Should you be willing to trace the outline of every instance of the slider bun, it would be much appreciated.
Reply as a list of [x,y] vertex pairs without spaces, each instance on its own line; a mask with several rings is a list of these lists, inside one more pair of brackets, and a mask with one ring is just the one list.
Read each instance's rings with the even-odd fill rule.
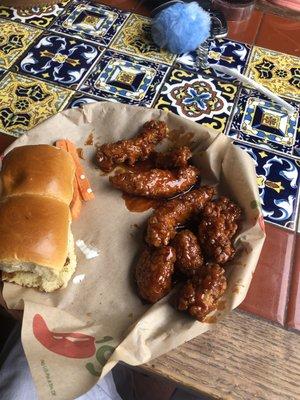
[[54,197],[70,205],[73,195],[73,182],[75,170],[75,166],[72,158],[68,152],[59,148],[48,145],[30,145],[13,148],[3,159],[1,175],[2,185],[2,190],[1,197],[11,196],[12,195],[37,194],[42,196]]
[[[36,288],[40,290],[40,291],[51,292],[60,288],[66,287],[68,282],[75,271],[76,267],[76,258],[74,246],[74,241],[73,236],[70,231],[69,235],[68,252],[68,256],[64,265],[61,271],[59,271],[58,275],[52,274],[51,275],[51,271],[44,267],[41,267],[35,264],[32,265],[32,271],[9,272],[2,272],[2,280],[8,282],[17,284],[22,286]],[[9,271],[10,268],[6,269]]]
[[0,269],[7,272],[32,270],[34,265],[42,267],[46,267],[50,274],[57,275],[64,265],[68,254],[68,241],[70,221],[70,213],[68,205],[53,198],[34,195],[11,196],[0,200]]

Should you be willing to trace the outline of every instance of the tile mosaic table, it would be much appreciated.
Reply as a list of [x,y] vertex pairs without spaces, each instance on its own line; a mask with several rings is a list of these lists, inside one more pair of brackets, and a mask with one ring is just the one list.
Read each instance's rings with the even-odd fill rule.
[[[280,95],[295,107],[295,112],[290,114],[257,92],[226,75],[209,70],[199,70],[195,65],[195,52],[176,57],[158,49],[150,38],[150,18],[138,14],[146,9],[136,1],[110,2],[123,4],[123,9],[85,0],[66,0],[59,4],[24,10],[0,7],[0,153],[16,138],[55,113],[69,107],[77,107],[96,101],[115,101],[169,110],[193,121],[212,127],[226,135],[251,156],[256,166],[258,184],[266,223],[267,239],[247,297],[240,308],[249,312],[250,316],[236,313],[219,326],[230,338],[238,329],[253,329],[248,339],[254,342],[259,335],[270,334],[276,343],[291,337],[288,328],[300,331],[300,251],[299,194],[300,172],[300,67],[299,48],[292,44],[300,42],[300,29],[295,31],[298,39],[285,33],[287,54],[282,53],[283,46],[279,40],[270,50],[270,40],[266,38],[266,26],[272,26],[272,19],[280,18],[261,14],[255,11],[245,30],[238,33],[230,23],[231,39],[216,40],[212,45],[209,54],[209,62],[236,68]],[[229,389],[220,382],[198,378],[202,368],[197,362],[198,375],[192,372],[184,379],[167,367],[168,355],[158,359],[154,366],[161,372],[212,395],[228,394]],[[208,356],[203,343],[222,350],[222,342],[215,333],[196,339],[184,347],[190,353],[199,348]],[[254,397],[280,399],[298,397],[279,397],[270,385],[270,397],[256,389],[248,389]],[[241,350],[240,365],[248,366],[249,345],[247,350]],[[283,377],[289,366],[285,360],[278,361]],[[178,360],[185,358],[180,347],[175,353]],[[234,353],[234,343],[229,341],[226,347]],[[211,363],[209,372],[214,376],[216,372]],[[292,394],[294,389],[281,383]],[[231,389],[231,398],[251,398],[235,396]],[[276,322],[277,328],[265,320]],[[255,315],[265,319],[257,322]],[[176,363],[171,358],[171,363],[176,370]],[[262,20],[261,27],[254,29]]]

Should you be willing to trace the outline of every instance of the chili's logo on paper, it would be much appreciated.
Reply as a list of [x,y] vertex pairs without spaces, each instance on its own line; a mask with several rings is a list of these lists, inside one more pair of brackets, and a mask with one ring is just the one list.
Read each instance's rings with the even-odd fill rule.
[[[106,363],[114,351],[116,346],[112,346],[113,337],[109,336],[104,336],[103,338],[95,342],[95,343],[99,343],[103,344],[98,349],[96,353],[96,366],[92,362],[87,363],[86,366],[87,370],[93,375],[96,376],[100,376],[103,368]],[[97,363],[101,364],[97,366]]]
[[[88,362],[85,366],[90,373],[95,376],[100,376],[102,369],[116,348],[112,344],[113,338],[110,336],[105,336],[96,341],[95,337],[81,333],[71,332],[54,332],[49,329],[43,317],[39,314],[35,314],[33,320],[33,333],[35,337],[45,348],[54,353],[65,357],[77,359],[90,358],[96,354],[95,364],[92,362]],[[96,353],[96,344],[101,344]]]
[[53,352],[57,354],[65,357],[79,359],[92,357],[96,351],[95,342],[95,338],[92,336],[80,333],[68,332],[59,333],[50,331],[43,317],[39,314],[35,314],[33,321],[33,333],[35,337],[44,347]]

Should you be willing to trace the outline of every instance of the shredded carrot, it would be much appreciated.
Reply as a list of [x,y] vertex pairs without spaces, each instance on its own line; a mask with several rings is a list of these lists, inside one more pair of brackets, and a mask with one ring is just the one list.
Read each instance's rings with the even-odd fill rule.
[[71,211],[72,219],[77,219],[79,216],[81,211],[82,205],[81,197],[79,192],[76,177],[74,180],[74,189],[72,203],[71,201],[70,207]]
[[55,142],[55,146],[60,148],[66,151],[68,151],[66,141],[64,140],[58,140]]
[[66,139],[67,150],[72,156],[75,163],[76,169],[76,177],[79,190],[83,200],[86,201],[93,200],[95,197],[92,191],[91,186],[85,174],[84,169],[81,164],[80,159],[78,155],[77,150],[75,146],[71,141],[67,140]]
[[91,186],[86,176],[78,155],[76,147],[71,141],[67,140],[56,140],[56,146],[61,148],[69,152],[73,159],[75,164],[75,173],[78,189],[82,200],[86,201],[93,200],[95,197],[92,191]]

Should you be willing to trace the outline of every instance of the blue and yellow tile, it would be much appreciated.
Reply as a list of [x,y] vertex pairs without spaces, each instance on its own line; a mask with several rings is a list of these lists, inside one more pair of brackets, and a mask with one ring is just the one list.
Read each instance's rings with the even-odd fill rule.
[[54,19],[61,13],[69,2],[69,0],[64,0],[57,4],[53,4],[43,5],[25,8],[16,8],[12,7],[0,6],[0,18],[6,18],[21,23],[33,25],[41,28],[45,28],[49,26]]
[[0,67],[5,69],[9,69],[14,63],[25,51],[34,40],[40,35],[42,31],[33,27],[2,19],[0,19]]
[[[208,62],[213,65],[219,65],[236,69],[241,73],[243,73],[245,69],[247,61],[249,57],[251,46],[246,44],[225,39],[217,39],[212,41],[208,55]],[[202,69],[198,66],[197,59],[197,55],[196,50],[179,56],[176,63],[179,67],[193,71],[216,78],[228,81],[235,81],[235,78],[226,74],[216,71],[212,68]]]
[[66,106],[66,108],[79,108],[84,106],[85,105],[100,101],[102,100],[100,98],[100,100],[94,97],[86,95],[86,94],[78,92],[76,92],[72,97],[69,102]]
[[158,91],[161,86],[169,68],[168,66],[128,56],[108,50],[103,55],[89,76],[80,88],[81,91],[109,100],[114,99],[120,102],[125,103],[147,106],[151,106]]
[[74,92],[68,89],[59,87],[49,83],[9,72],[0,81],[0,96],[1,100],[0,115],[0,132],[10,135],[18,137],[46,119],[63,109]]
[[181,116],[215,129],[221,132],[225,132],[227,122],[231,113],[238,87],[231,83],[222,82],[212,78],[204,77],[198,74],[180,69],[175,68],[163,86],[161,93],[154,107],[165,110],[169,110]]
[[73,88],[77,88],[80,83],[90,69],[101,53],[102,49],[96,45],[65,36],[49,33],[51,34],[43,34],[37,43],[30,50],[26,55],[14,68],[15,71],[27,74]]
[[282,96],[298,101],[300,101],[300,58],[259,47],[253,47],[246,73],[247,76],[253,79],[257,82],[263,85],[272,91]]
[[299,192],[298,187],[300,183],[300,165],[299,161],[291,158],[280,156],[266,150],[253,147],[235,142],[240,147],[248,153],[252,158],[255,164],[260,197],[265,220],[277,225],[294,230],[296,226],[297,211],[299,199]]
[[299,104],[289,101],[295,108],[295,113],[290,113],[280,106],[272,102],[258,92],[247,89],[242,89],[240,93],[236,108],[230,129],[227,135],[245,142],[252,143],[261,148],[272,149],[285,154],[300,158],[300,129]]
[[58,17],[51,27],[51,30],[64,33],[84,39],[92,41],[105,46],[109,45],[111,40],[119,30],[129,15],[129,12],[124,12],[118,9],[94,3],[81,0],[75,0],[65,13]]
[[131,14],[116,37],[113,41],[110,47],[113,49],[130,55],[139,57],[151,61],[172,65],[176,57],[176,56],[164,50],[160,50],[153,41],[151,35],[151,19],[137,14]]

